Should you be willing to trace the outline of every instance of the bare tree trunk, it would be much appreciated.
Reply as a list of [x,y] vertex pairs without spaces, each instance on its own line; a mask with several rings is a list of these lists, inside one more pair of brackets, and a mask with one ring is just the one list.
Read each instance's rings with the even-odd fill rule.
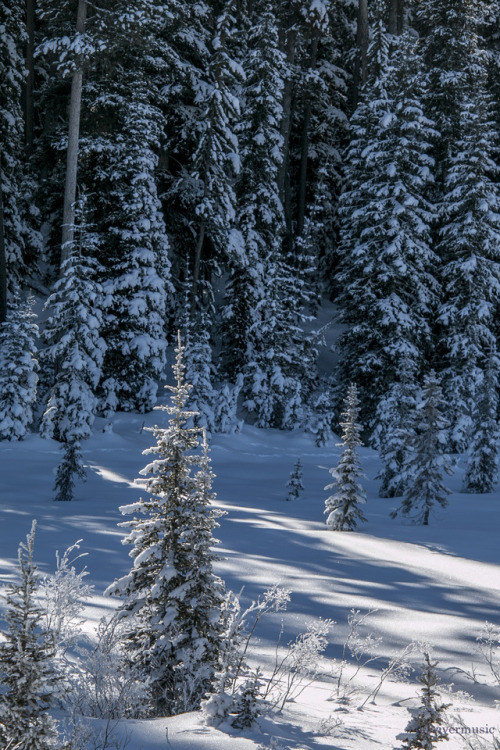
[[202,219],[200,224],[199,231],[194,258],[192,283],[191,290],[191,311],[193,315],[196,312],[198,292],[201,269],[201,258],[205,235],[205,230],[206,228],[204,219]]
[[26,28],[27,32],[26,59],[27,76],[25,83],[25,142],[29,152],[31,152],[33,145],[34,113],[33,97],[34,77],[34,27],[35,17],[34,0],[27,0],[26,5]]
[[367,77],[367,55],[369,36],[368,13],[368,0],[359,0],[358,6],[357,27],[357,52],[353,80],[352,100],[354,108],[357,104],[360,90]]
[[2,177],[0,172],[0,323],[2,323],[6,320],[7,304],[7,279],[6,256],[5,242],[4,219],[3,191],[2,188]]
[[283,159],[279,169],[277,179],[279,195],[283,206],[288,245],[291,246],[292,230],[292,206],[289,167],[290,167],[290,138],[293,109],[293,92],[294,86],[291,69],[295,61],[297,33],[293,23],[293,16],[290,12],[289,27],[286,32],[286,39],[285,46],[287,62],[289,66],[289,74],[285,80],[283,96],[283,116],[281,124],[281,134],[283,138]]
[[[74,205],[76,198],[77,172],[82,87],[83,75],[80,65],[73,74],[72,78],[69,115],[67,159],[63,215],[62,241],[61,252],[61,267],[68,257],[74,234],[74,226],[75,216]],[[85,28],[87,5],[87,0],[78,0],[77,20],[76,29],[77,33],[84,34]]]
[[[309,135],[311,111],[311,99],[306,91],[305,97],[301,147],[301,157],[299,183],[299,195],[297,225],[297,235],[300,236],[303,234],[305,218],[307,180],[307,172],[309,148]],[[316,67],[319,42],[319,38],[316,33],[312,38],[309,69],[312,70]]]
[[404,4],[404,0],[388,0],[389,5],[388,8],[389,12],[388,17],[388,30],[390,34],[396,35],[400,35],[403,31]]

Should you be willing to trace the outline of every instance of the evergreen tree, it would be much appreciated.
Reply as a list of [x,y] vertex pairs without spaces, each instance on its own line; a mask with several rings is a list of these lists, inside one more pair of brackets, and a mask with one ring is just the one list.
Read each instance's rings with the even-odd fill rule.
[[[231,54],[236,27],[237,0],[226,0],[221,13],[217,19],[208,70],[209,84],[205,89],[205,110],[201,121],[202,127],[199,138],[199,144],[193,157],[193,166],[191,178],[195,185],[198,200],[194,210],[198,221],[196,232],[196,243],[194,251],[192,301],[193,309],[202,301],[201,282],[205,275],[207,285],[204,294],[212,303],[211,268],[218,270],[229,260],[239,256],[242,252],[241,237],[234,227],[236,198],[232,184],[240,168],[238,139],[233,129],[240,113],[239,101],[234,91],[236,85],[243,77],[243,70]],[[205,256],[207,240],[211,245],[213,250],[209,265]]]
[[334,395],[334,384],[331,378],[327,378],[325,382],[321,384],[323,388],[318,394],[314,396],[311,402],[307,427],[307,431],[314,437],[315,443],[318,447],[326,446],[334,437],[333,427],[335,420]]
[[360,435],[361,427],[357,422],[359,411],[359,402],[356,385],[350,384],[344,403],[343,419],[340,423],[342,430],[342,441],[339,445],[344,448],[339,462],[336,468],[330,469],[334,482],[326,486],[325,490],[335,492],[325,500],[326,525],[332,530],[347,531],[355,530],[359,522],[366,520],[359,506],[366,503],[366,494],[357,480],[362,475],[357,448],[362,445]]
[[0,324],[0,439],[18,440],[24,437],[33,419],[33,409],[37,398],[38,368],[36,340],[38,336],[38,327],[35,322],[36,317],[32,311],[34,298],[28,298],[27,303],[21,303],[16,294],[9,303],[6,321]]
[[0,679],[3,687],[0,696],[0,742],[2,747],[20,750],[46,750],[57,747],[57,735],[56,724],[48,712],[55,699],[57,682],[51,661],[53,654],[48,636],[41,627],[42,612],[36,600],[37,590],[37,574],[33,556],[36,525],[34,521],[25,543],[20,544],[18,556],[20,583],[9,585],[6,596],[6,619],[8,627],[5,638],[0,644]]
[[287,483],[288,492],[286,500],[290,500],[297,499],[303,491],[304,487],[302,481],[302,465],[299,457],[296,462],[290,475],[289,481]]
[[500,438],[500,432],[497,419],[498,409],[498,392],[497,388],[499,363],[497,354],[490,354],[488,366],[478,387],[473,416],[472,438],[469,444],[467,466],[464,478],[464,489],[468,492],[488,493],[492,491],[498,479],[498,449]]
[[432,661],[427,651],[424,655],[424,662],[419,680],[422,685],[421,706],[416,710],[411,711],[413,715],[407,726],[404,734],[399,736],[398,739],[404,739],[402,748],[417,750],[431,750],[443,740],[448,740],[449,736],[444,729],[445,721],[445,712],[450,704],[442,704],[439,699],[439,694],[436,688],[439,681],[436,671],[437,661]]
[[283,78],[285,65],[283,53],[279,49],[278,29],[275,16],[266,3],[259,2],[254,9],[253,23],[248,33],[248,50],[244,62],[246,77],[242,87],[242,119],[238,127],[241,167],[236,186],[237,204],[236,224],[242,235],[244,252],[232,258],[226,293],[223,328],[223,354],[226,373],[231,377],[237,375],[251,358],[253,349],[260,349],[259,308],[262,304],[265,293],[265,278],[270,258],[280,251],[284,227],[283,208],[278,194],[277,177],[282,158],[282,137],[279,129],[282,116]]
[[[77,63],[86,66],[83,85],[78,169],[79,179],[86,186],[88,222],[92,225],[98,241],[96,249],[100,266],[100,279],[105,292],[101,302],[102,333],[106,346],[100,390],[100,408],[105,412],[117,408],[142,411],[152,408],[156,398],[157,382],[164,369],[166,349],[166,316],[171,292],[167,234],[156,179],[160,153],[165,139],[162,85],[158,79],[168,77],[172,51],[162,39],[165,23],[172,19],[168,8],[161,3],[152,6],[149,0],[131,0],[124,12],[105,3],[89,15],[83,43],[78,34],[75,39],[66,11],[48,0],[42,12],[44,40],[41,49],[67,81]],[[55,145],[62,140],[59,130],[48,128],[48,137]],[[60,101],[61,93],[49,88],[43,96]],[[59,209],[57,194],[52,199]],[[79,45],[79,54],[75,53],[74,44]]]
[[0,140],[2,146],[0,152],[0,190],[3,208],[3,233],[6,267],[6,281],[10,293],[15,293],[16,288],[21,284],[29,266],[33,264],[40,249],[40,237],[34,229],[35,218],[30,193],[30,183],[25,165],[26,157],[24,150],[24,120],[22,110],[22,91],[25,78],[24,47],[27,39],[23,5],[2,0],[0,7]]
[[346,189],[340,199],[341,236],[339,273],[337,279],[339,291],[338,302],[347,329],[340,339],[341,354],[337,375],[338,383],[354,377],[359,386],[361,399],[371,422],[378,402],[390,386],[402,379],[401,365],[405,363],[405,376],[417,381],[424,366],[431,339],[431,314],[437,303],[438,287],[435,275],[436,257],[431,247],[431,226],[433,212],[426,195],[432,176],[433,161],[429,153],[433,134],[432,122],[424,115],[422,102],[421,62],[414,38],[409,34],[402,35],[393,57],[389,57],[389,39],[381,26],[370,47],[371,77],[363,90],[362,99],[351,119],[352,139],[346,158]]
[[498,139],[491,117],[491,105],[486,86],[487,70],[486,55],[476,48],[469,50],[470,64],[473,71],[461,96],[457,121],[460,136],[448,144],[448,167],[444,181],[444,193],[440,209],[440,225],[438,251],[443,261],[441,272],[443,298],[438,317],[440,342],[443,355],[443,388],[450,410],[452,448],[459,451],[466,449],[473,424],[473,413],[490,348],[496,345],[496,322],[500,298],[500,192],[498,184],[499,169],[493,160],[495,143]]
[[214,430],[215,424],[216,392],[213,385],[213,379],[215,367],[212,362],[212,352],[208,322],[208,317],[204,311],[191,312],[191,305],[186,297],[186,307],[183,322],[185,376],[186,380],[192,387],[187,405],[189,409],[196,413],[192,424],[205,428],[209,434]]
[[412,418],[416,408],[418,397],[412,377],[405,377],[403,368],[401,382],[393,384],[377,406],[376,425],[373,437],[373,441],[379,452],[383,466],[377,478],[381,479],[379,497],[394,497],[403,495],[407,487],[409,477],[407,472],[411,451],[410,447],[414,436],[412,424]]
[[201,457],[193,453],[200,443],[200,428],[186,426],[194,414],[185,408],[191,387],[184,379],[183,347],[179,340],[173,369],[177,385],[166,387],[172,392],[171,405],[156,407],[170,414],[169,428],[153,428],[157,444],[145,452],[158,456],[141,471],[144,476],[151,475],[146,486],[152,497],[121,508],[123,514],[133,514],[133,519],[121,524],[130,530],[123,543],[132,545],[131,556],[134,561],[131,571],[108,588],[108,592],[122,597],[121,611],[131,619],[126,644],[130,660],[141,668],[152,693],[155,715],[170,715],[195,709],[210,687],[219,661],[220,641],[223,625],[220,619],[224,592],[223,582],[212,571],[216,556],[211,548],[216,542],[212,534],[222,513],[209,507],[215,496],[211,490],[213,474],[211,470],[205,433],[203,437]]
[[101,336],[102,324],[102,287],[96,280],[96,270],[92,260],[97,242],[95,237],[85,224],[84,208],[79,207],[81,222],[75,229],[75,242],[62,269],[62,274],[46,304],[49,316],[43,336],[48,346],[44,353],[45,360],[51,362],[54,369],[54,381],[45,411],[42,417],[41,432],[43,436],[55,438],[64,444],[65,452],[56,476],[56,500],[71,500],[74,482],[73,475],[84,477],[80,443],[90,436],[97,406],[96,388],[101,377],[105,346]]
[[428,525],[432,509],[437,504],[443,508],[447,506],[447,496],[449,491],[443,484],[443,472],[452,473],[448,456],[444,452],[447,442],[447,429],[449,425],[443,414],[444,403],[443,394],[437,377],[432,370],[424,379],[421,401],[417,406],[414,422],[414,436],[411,443],[412,453],[407,466],[408,482],[402,505],[390,515],[395,518],[400,513],[405,516],[411,516],[416,524]]

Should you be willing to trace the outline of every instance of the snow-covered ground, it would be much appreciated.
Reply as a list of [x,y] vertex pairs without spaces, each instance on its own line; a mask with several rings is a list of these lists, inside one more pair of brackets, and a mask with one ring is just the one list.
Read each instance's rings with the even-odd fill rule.
[[[469,682],[454,671],[477,665],[481,674],[487,671],[476,651],[476,641],[486,620],[500,625],[500,492],[484,496],[460,494],[461,465],[449,482],[452,492],[447,509],[438,511],[427,528],[388,518],[397,501],[377,498],[378,457],[371,449],[361,449],[368,500],[365,512],[368,520],[356,533],[328,531],[324,523],[325,486],[332,480],[327,470],[337,462],[340,448],[333,445],[318,449],[307,434],[264,431],[245,425],[239,435],[215,435],[210,445],[218,502],[227,512],[218,531],[222,559],[217,568],[231,590],[242,593],[243,605],[258,597],[274,582],[292,591],[287,611],[271,615],[259,624],[251,662],[270,671],[282,619],[285,644],[318,618],[335,620],[318,678],[281,711],[261,718],[259,731],[239,732],[229,727],[207,728],[197,712],[168,719],[124,721],[115,731],[128,739],[127,750],[245,750],[262,746],[293,750],[398,748],[397,734],[403,731],[410,717],[406,707],[416,705],[418,668],[406,682],[386,680],[375,701],[357,710],[376,685],[388,659],[412,641],[429,642],[440,665],[442,683],[454,682],[452,711],[459,712],[468,728],[495,728],[484,747],[492,747],[492,735],[500,739],[500,713],[494,709],[499,689]],[[5,584],[15,576],[18,543],[28,534],[32,519],[37,518],[36,557],[41,572],[54,570],[56,549],[61,551],[80,538],[94,595],[86,610],[88,632],[116,604],[103,596],[105,586],[129,569],[128,549],[121,545],[119,506],[134,501],[142,492],[137,473],[147,462],[140,452],[155,441],[143,427],[167,419],[163,411],[145,416],[116,414],[110,431],[102,431],[104,423],[98,420],[93,437],[84,446],[89,481],[78,486],[74,502],[54,504],[52,488],[59,455],[58,444],[33,435],[20,443],[0,443],[0,583]],[[382,638],[378,651],[380,658],[361,671],[346,688],[351,697],[347,704],[333,700],[350,610],[369,611],[362,634]],[[304,466],[304,494],[297,500],[287,503],[285,485],[298,456]],[[444,746],[450,749],[464,747],[459,736],[453,734]],[[352,667],[346,668],[343,684],[352,676]],[[466,699],[458,690],[467,690],[476,700]],[[418,651],[412,659],[417,668],[422,658]],[[452,732],[458,720],[450,718]]]

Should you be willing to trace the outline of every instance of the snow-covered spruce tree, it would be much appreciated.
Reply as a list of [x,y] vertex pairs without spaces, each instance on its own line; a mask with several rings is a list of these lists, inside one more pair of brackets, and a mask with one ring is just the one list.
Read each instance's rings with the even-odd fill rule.
[[80,177],[88,189],[89,222],[99,238],[100,278],[105,292],[102,335],[106,345],[100,389],[100,408],[105,412],[114,409],[145,411],[151,409],[156,400],[157,382],[164,370],[166,351],[166,317],[171,291],[167,233],[156,181],[160,154],[165,137],[162,86],[170,72],[171,48],[162,38],[165,24],[173,22],[170,10],[162,3],[152,5],[148,0],[131,0],[125,9],[96,15],[100,22],[100,33],[105,47],[98,64],[89,69],[83,91]]
[[235,384],[224,383],[220,389],[215,402],[214,423],[214,428],[216,432],[229,434],[240,432],[244,420],[238,419],[238,399],[243,383],[243,376],[241,373],[237,376]]
[[179,338],[173,369],[177,385],[167,387],[172,393],[170,405],[157,407],[170,415],[168,428],[153,428],[157,444],[145,452],[157,456],[140,473],[150,477],[146,486],[152,497],[121,508],[121,512],[134,518],[121,524],[130,530],[123,543],[133,545],[130,554],[134,561],[130,572],[109,587],[106,592],[123,598],[120,610],[129,620],[126,647],[130,661],[140,668],[151,692],[154,715],[171,715],[197,708],[210,687],[219,663],[220,640],[222,631],[221,610],[224,594],[224,583],[213,573],[213,563],[217,558],[211,547],[217,542],[212,536],[221,512],[210,507],[214,495],[211,490],[212,477],[205,433],[202,442],[202,456],[193,454],[200,444],[201,428],[186,426],[194,414],[185,408],[191,386],[185,382],[183,358],[184,350]]
[[352,140],[346,156],[346,188],[340,200],[341,235],[339,268],[336,282],[339,290],[338,301],[346,330],[340,339],[340,357],[336,379],[340,383],[352,378],[358,384],[362,404],[370,425],[374,418],[377,404],[391,384],[402,380],[401,363],[405,363],[407,377],[411,373],[415,383],[419,379],[431,338],[431,315],[437,303],[438,287],[434,274],[436,257],[431,247],[431,227],[433,212],[426,195],[432,180],[433,161],[430,154],[434,126],[423,112],[422,64],[414,37],[407,33],[395,42],[395,53],[390,57],[388,36],[379,29],[370,48],[370,63],[374,72],[363,90],[361,100],[351,119]]
[[498,413],[498,369],[500,364],[497,354],[491,353],[487,367],[477,388],[476,399],[472,416],[472,436],[469,443],[467,465],[464,480],[464,488],[466,492],[490,493],[498,480],[498,457],[500,434],[497,417]]
[[433,370],[424,379],[421,400],[417,406],[413,421],[414,435],[411,444],[412,454],[406,467],[407,485],[402,505],[390,515],[393,519],[400,513],[413,519],[414,523],[428,525],[431,512],[436,504],[445,509],[449,492],[443,483],[443,472],[452,473],[449,458],[444,452],[447,445],[447,430],[449,423],[442,413],[445,405],[439,380]]
[[424,662],[422,666],[422,672],[418,679],[422,685],[421,704],[419,708],[411,710],[412,716],[406,728],[405,733],[398,735],[398,739],[403,740],[401,750],[431,750],[443,740],[448,740],[449,736],[444,727],[446,722],[445,713],[450,704],[442,704],[436,687],[439,681],[436,669],[438,662],[432,661],[427,651],[424,655]]
[[320,382],[320,391],[311,399],[306,431],[312,435],[317,446],[321,447],[329,443],[334,438],[334,425],[336,421],[334,402],[334,383],[331,377],[329,377]]
[[2,196],[4,241],[6,268],[6,282],[10,293],[14,293],[26,271],[27,266],[31,265],[40,249],[40,238],[33,226],[36,213],[31,201],[26,154],[24,148],[24,119],[22,110],[23,90],[25,75],[24,48],[27,41],[24,8],[22,4],[1,0],[0,5],[0,142],[2,146],[0,152],[0,191]]
[[188,409],[195,413],[193,422],[194,426],[204,427],[210,433],[215,429],[215,416],[214,412],[217,395],[213,385],[213,380],[215,368],[212,361],[212,350],[210,340],[209,317],[203,310],[192,310],[190,297],[191,287],[191,279],[187,271],[185,285],[185,300],[181,329],[184,345],[185,380],[192,386],[187,405]]
[[[439,212],[439,241],[437,249],[442,259],[441,280],[443,288],[443,299],[438,316],[440,346],[443,362],[442,382],[451,422],[451,448],[462,452],[467,446],[473,427],[473,415],[479,395],[477,390],[484,376],[490,349],[496,347],[498,309],[500,300],[500,207],[499,169],[494,159],[498,137],[491,113],[491,100],[487,92],[487,55],[476,47],[469,50],[471,65],[467,86],[462,90],[457,123],[460,135],[448,147],[447,171],[444,180],[444,193]],[[497,369],[493,369],[489,376],[498,379]]]
[[26,543],[21,543],[18,552],[20,582],[9,586],[5,595],[7,630],[0,644],[0,680],[2,687],[0,698],[0,747],[21,750],[46,750],[57,747],[57,731],[55,722],[48,712],[56,697],[57,680],[52,665],[53,654],[51,641],[42,627],[42,612],[36,600],[37,588],[37,570],[33,557],[36,523],[33,522],[30,533],[26,536]]
[[36,402],[39,365],[38,367],[36,341],[38,337],[38,327],[35,322],[36,317],[32,310],[34,299],[30,298],[23,304],[17,294],[12,296],[8,305],[6,321],[0,324],[0,439],[18,440],[24,437],[33,419],[33,409]]
[[246,75],[241,94],[244,104],[238,128],[241,167],[236,186],[237,207],[236,224],[243,238],[244,252],[231,258],[230,274],[226,289],[225,306],[223,314],[223,361],[226,374],[234,378],[252,358],[253,349],[260,349],[258,337],[260,333],[258,309],[265,295],[264,285],[269,255],[273,256],[281,247],[284,225],[282,204],[278,194],[277,176],[282,157],[282,138],[280,131],[282,112],[283,80],[285,65],[283,53],[279,49],[278,30],[275,15],[264,2],[258,1],[254,8],[252,25],[248,32],[248,50],[243,62]]
[[299,457],[293,467],[293,468],[286,486],[288,489],[286,500],[291,500],[298,499],[304,488],[302,481],[302,465]]
[[410,371],[409,377],[405,377],[405,371],[403,366],[401,381],[393,384],[379,402],[376,414],[376,424],[372,438],[374,445],[378,449],[383,466],[377,477],[381,480],[379,492],[380,497],[394,497],[403,495],[406,489],[408,481],[408,465],[411,452],[411,445],[414,435],[412,421],[418,399],[418,393]]
[[225,372],[233,377],[242,371],[245,376],[242,392],[244,406],[259,426],[291,429],[303,419],[303,405],[315,376],[314,352],[305,339],[299,325],[301,318],[301,280],[282,248],[284,225],[283,207],[279,196],[278,175],[283,159],[283,138],[279,128],[283,117],[283,95],[285,68],[284,54],[280,51],[276,18],[265,2],[255,4],[248,42],[248,53],[245,60],[246,80],[242,88],[243,116],[238,131],[242,165],[236,188],[238,200],[236,222],[242,237],[243,253],[232,256],[224,309],[223,356]]
[[96,253],[97,239],[86,225],[84,206],[79,206],[78,211],[80,221],[74,229],[74,243],[62,268],[62,274],[46,304],[49,316],[44,332],[44,337],[47,344],[44,357],[53,367],[54,381],[41,424],[41,434],[45,437],[51,437],[63,443],[64,454],[56,475],[56,500],[72,500],[75,475],[83,479],[85,473],[82,465],[81,442],[90,436],[97,406],[96,389],[101,376],[105,346],[101,336],[102,324],[102,287],[96,279],[96,264],[93,258]]
[[331,530],[350,531],[356,528],[359,522],[366,521],[360,506],[366,502],[366,493],[357,480],[363,475],[361,470],[357,448],[362,445],[360,435],[361,427],[357,422],[359,411],[359,402],[356,384],[350,384],[344,403],[343,419],[340,423],[342,430],[342,441],[339,445],[344,448],[338,466],[329,470],[335,481],[325,487],[325,491],[334,491],[325,501],[326,524]]
[[[226,0],[221,13],[217,18],[208,70],[208,83],[203,90],[204,110],[201,123],[198,146],[194,154],[190,179],[193,183],[192,188],[198,196],[194,212],[197,218],[196,234],[192,270],[192,302],[193,310],[201,304],[203,296],[212,302],[213,291],[211,283],[212,268],[219,272],[222,265],[241,253],[241,238],[234,225],[236,200],[233,184],[240,167],[238,139],[233,129],[240,113],[239,100],[235,94],[235,88],[244,76],[241,67],[231,54],[236,31],[237,0]],[[211,258],[206,257],[210,246],[212,250]]]

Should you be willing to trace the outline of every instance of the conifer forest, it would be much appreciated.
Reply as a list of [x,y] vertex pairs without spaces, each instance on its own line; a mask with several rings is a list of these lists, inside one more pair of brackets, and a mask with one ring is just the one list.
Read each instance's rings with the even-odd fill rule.
[[[449,681],[500,688],[500,643],[498,582],[498,551],[488,535],[500,518],[498,468],[500,430],[500,0],[0,0],[0,462],[0,512],[8,551],[0,561],[0,750],[124,750],[127,731],[161,725],[162,744],[144,730],[130,750],[252,750],[370,750],[379,746],[431,750],[442,743],[476,750],[500,748],[484,691],[477,725],[490,737],[468,737]],[[261,665],[255,661],[254,633],[268,634],[294,598],[288,581],[298,579],[301,598],[329,566],[308,557],[335,548],[336,562],[352,559],[353,576],[375,575],[353,549],[363,545],[379,556],[410,575],[433,570],[422,550],[483,566],[477,610],[460,599],[471,626],[462,635],[424,617],[457,617],[440,599],[448,573],[473,588],[473,568],[437,566],[426,583],[432,603],[404,642],[361,587],[334,612],[323,588],[296,611],[306,624],[287,641],[286,621]],[[245,577],[246,541],[235,520],[269,534],[271,513],[279,514],[287,534],[312,533],[285,566],[277,539],[274,563],[252,560],[257,578]],[[280,721],[305,694],[300,738],[275,733],[265,722]],[[181,738],[184,714],[207,732],[207,745],[169,743],[169,730]],[[101,569],[96,574],[78,562],[86,543],[66,535],[83,524]],[[337,666],[328,688],[330,706],[311,727],[303,717],[314,713],[332,658]],[[485,536],[470,540],[465,531],[470,509]],[[366,736],[358,718],[345,717],[353,707],[372,714]],[[380,570],[372,583],[379,601],[391,574]],[[469,666],[472,640],[487,676]],[[368,690],[356,685],[372,668],[380,677]],[[373,717],[380,693],[388,702],[383,721]],[[420,684],[416,699],[405,681],[413,669]],[[442,628],[457,636],[447,653]],[[400,599],[385,602],[393,617]],[[130,467],[132,442],[140,463]],[[56,572],[49,570],[57,541]]]

